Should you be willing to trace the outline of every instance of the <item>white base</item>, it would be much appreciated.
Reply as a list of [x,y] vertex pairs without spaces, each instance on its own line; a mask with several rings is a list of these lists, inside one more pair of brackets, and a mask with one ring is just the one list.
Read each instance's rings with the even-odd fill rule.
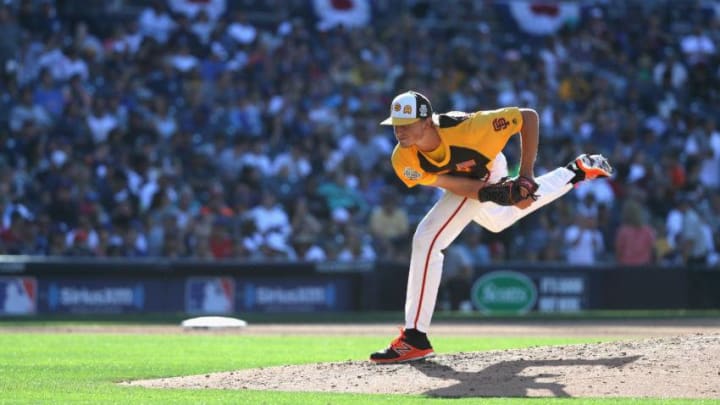
[[238,318],[215,316],[204,316],[200,317],[192,318],[182,321],[181,326],[184,328],[195,328],[199,329],[218,328],[243,328],[247,326],[247,322]]

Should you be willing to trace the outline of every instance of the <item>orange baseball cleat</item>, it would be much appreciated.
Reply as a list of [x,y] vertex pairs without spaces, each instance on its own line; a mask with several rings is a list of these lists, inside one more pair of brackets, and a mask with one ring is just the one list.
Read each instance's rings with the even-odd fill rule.
[[578,171],[582,172],[584,175],[584,180],[589,180],[604,177],[610,177],[613,173],[613,169],[606,158],[599,154],[587,155],[589,154],[582,154],[575,159],[574,164]]

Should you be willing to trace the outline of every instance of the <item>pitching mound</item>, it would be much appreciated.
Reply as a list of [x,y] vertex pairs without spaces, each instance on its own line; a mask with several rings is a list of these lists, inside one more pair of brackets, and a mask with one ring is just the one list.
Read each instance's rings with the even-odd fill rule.
[[440,397],[644,397],[671,398],[720,398],[720,334],[697,334],[684,336],[656,338],[644,340],[533,348],[528,349],[465,353],[441,355],[426,361],[393,365],[377,365],[362,361],[274,367],[201,375],[128,382],[123,384],[156,388],[202,388],[382,394],[417,394]]

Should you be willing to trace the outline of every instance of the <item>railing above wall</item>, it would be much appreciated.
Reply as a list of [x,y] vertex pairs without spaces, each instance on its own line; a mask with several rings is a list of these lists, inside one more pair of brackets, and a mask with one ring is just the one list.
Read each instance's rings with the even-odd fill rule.
[[[182,274],[199,272],[237,274],[286,274],[290,271],[294,274],[314,274],[317,266],[313,263],[234,260],[173,259],[163,258],[102,258],[80,257],[44,256],[20,256],[0,255],[0,274],[57,274],[58,272],[69,273],[135,274],[140,273],[154,274],[173,273]],[[344,264],[344,268],[354,268]]]

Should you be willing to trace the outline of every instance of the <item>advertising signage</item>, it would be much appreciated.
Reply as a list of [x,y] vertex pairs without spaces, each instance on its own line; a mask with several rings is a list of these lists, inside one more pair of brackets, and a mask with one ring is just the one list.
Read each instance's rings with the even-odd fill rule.
[[587,309],[589,298],[587,275],[578,273],[567,273],[547,271],[531,272],[522,272],[510,270],[499,270],[483,274],[473,285],[471,291],[471,300],[476,308],[485,314],[521,315],[533,310],[541,312],[575,312]]
[[349,281],[344,279],[315,280],[309,279],[284,279],[280,280],[268,279],[261,279],[245,280],[241,282],[238,290],[242,295],[239,301],[242,310],[264,312],[293,312],[316,311],[339,311],[352,309],[352,295]]
[[47,306],[50,312],[73,313],[115,313],[140,312],[145,309],[146,290],[143,282],[136,282],[116,280],[58,280],[49,283],[47,290]]
[[0,315],[28,315],[35,314],[37,310],[37,299],[38,295],[37,282],[34,277],[0,277]]

